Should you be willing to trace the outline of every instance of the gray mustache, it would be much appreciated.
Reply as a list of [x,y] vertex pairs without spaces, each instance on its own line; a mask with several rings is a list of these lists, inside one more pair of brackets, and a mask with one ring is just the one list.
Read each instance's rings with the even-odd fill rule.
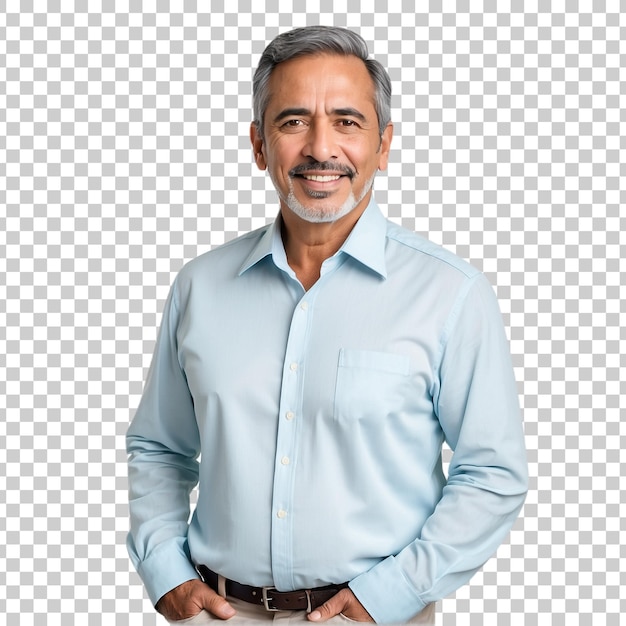
[[355,172],[350,167],[330,162],[312,162],[310,163],[304,163],[294,167],[289,172],[289,176],[292,177],[313,171],[336,172],[346,175],[353,179]]

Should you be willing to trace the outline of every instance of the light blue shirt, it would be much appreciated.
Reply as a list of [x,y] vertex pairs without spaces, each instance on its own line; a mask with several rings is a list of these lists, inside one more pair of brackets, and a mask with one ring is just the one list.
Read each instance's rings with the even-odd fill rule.
[[[306,292],[288,265],[280,234],[280,221],[232,241],[189,262],[177,276],[164,309],[158,341],[142,399],[128,433],[131,529],[128,539],[129,552],[153,602],[174,587],[197,576],[192,563],[203,564],[236,582],[288,591],[346,581],[377,623],[402,622],[465,583],[502,543],[521,509],[527,488],[527,467],[520,413],[507,340],[494,292],[481,272],[431,242],[386,220],[372,200],[341,249],[323,263],[320,279]],[[454,451],[446,478],[442,469],[441,447],[444,439]],[[189,523],[189,492],[199,480],[198,504]]]

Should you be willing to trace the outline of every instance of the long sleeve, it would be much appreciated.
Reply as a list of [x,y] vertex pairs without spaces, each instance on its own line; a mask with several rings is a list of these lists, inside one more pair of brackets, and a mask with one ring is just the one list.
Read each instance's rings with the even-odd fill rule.
[[129,455],[129,501],[131,524],[127,545],[131,559],[144,583],[153,603],[174,587],[197,576],[189,558],[187,543],[188,521],[190,510],[189,494],[198,481],[198,457],[200,450],[200,442],[192,398],[178,358],[177,337],[178,314],[175,282],[165,306],[160,330],[153,358],[141,402],[127,434],[127,451]]
[[526,456],[516,388],[507,340],[494,294],[483,275],[477,274],[460,295],[447,321],[441,340],[441,356],[436,384],[432,391],[434,407],[447,441],[453,452],[443,496],[416,539],[397,554],[384,560],[352,581],[350,587],[378,623],[395,623],[405,621],[431,602],[446,596],[468,581],[493,553],[508,534],[524,502],[528,481]]
[[[216,248],[186,264],[176,279],[164,310],[161,328],[143,397],[128,434],[131,529],[127,546],[153,603],[178,584],[198,576],[191,564],[196,562],[243,584],[290,590],[348,581],[359,599],[378,623],[400,623],[460,586],[493,554],[510,529],[522,505],[528,482],[522,427],[507,339],[495,296],[486,279],[476,269],[432,243],[388,222],[373,203],[360,219],[340,252],[325,261],[322,276],[306,293],[287,264],[278,222]],[[441,466],[441,445],[445,438],[454,452],[446,479]],[[189,493],[196,483],[199,488],[197,506],[190,521]]]

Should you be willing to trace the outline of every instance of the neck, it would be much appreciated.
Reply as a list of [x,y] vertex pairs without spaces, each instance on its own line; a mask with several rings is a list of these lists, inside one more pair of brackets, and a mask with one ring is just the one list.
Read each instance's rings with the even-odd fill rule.
[[308,222],[297,216],[287,207],[281,206],[281,233],[289,266],[293,269],[305,290],[310,289],[320,277],[322,263],[333,255],[340,249],[367,206],[365,202],[362,207],[357,207],[347,215],[335,222],[319,223]]

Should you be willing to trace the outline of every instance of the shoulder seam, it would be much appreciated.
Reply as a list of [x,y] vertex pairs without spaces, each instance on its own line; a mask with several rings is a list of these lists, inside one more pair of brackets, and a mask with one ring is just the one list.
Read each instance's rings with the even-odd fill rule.
[[[470,279],[481,273],[479,269],[473,266],[468,262],[442,247],[424,238],[423,241],[425,245],[421,246],[413,243],[388,230],[387,233],[387,238],[415,251],[440,261],[448,265]],[[408,235],[420,236],[407,230]]]

